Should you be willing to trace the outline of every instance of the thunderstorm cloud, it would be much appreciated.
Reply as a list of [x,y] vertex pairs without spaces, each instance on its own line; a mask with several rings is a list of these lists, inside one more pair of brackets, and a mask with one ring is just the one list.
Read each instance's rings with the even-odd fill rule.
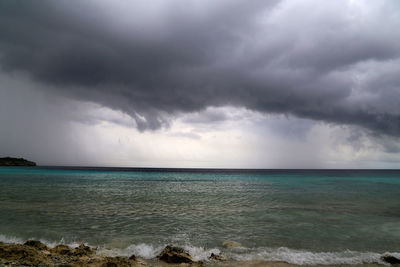
[[203,110],[208,107],[233,106],[266,113],[286,114],[330,123],[357,125],[375,133],[400,136],[400,35],[396,33],[400,26],[400,5],[398,1],[209,1],[44,1],[1,1],[0,6],[0,66],[4,73],[25,73],[34,80],[47,85],[48,89],[74,99],[94,102],[126,113],[134,118],[139,129],[156,129],[168,124],[167,116]]

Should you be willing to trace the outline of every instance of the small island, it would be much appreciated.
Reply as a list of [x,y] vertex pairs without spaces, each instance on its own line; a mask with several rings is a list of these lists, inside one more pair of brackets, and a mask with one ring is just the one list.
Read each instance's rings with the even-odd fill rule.
[[1,157],[3,158],[0,158],[0,166],[36,166],[36,163],[31,161],[29,161],[23,158]]

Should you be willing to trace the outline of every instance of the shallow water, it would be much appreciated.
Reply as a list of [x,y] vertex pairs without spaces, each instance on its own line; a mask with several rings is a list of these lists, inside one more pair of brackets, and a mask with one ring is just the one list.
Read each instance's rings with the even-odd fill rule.
[[[211,252],[222,251],[231,258],[242,260],[283,260],[290,262],[287,258],[294,258],[299,263],[348,263],[373,262],[380,258],[378,254],[386,251],[400,252],[400,171],[319,171],[273,170],[267,171],[225,170],[214,171],[208,170],[153,170],[149,171],[132,169],[26,168],[0,167],[0,241],[21,241],[32,238],[44,240],[48,243],[77,243],[81,242],[100,247],[109,254],[125,254],[134,253],[152,259],[168,242],[184,246],[200,259],[207,258]],[[224,240],[231,240],[241,243],[244,248],[226,249],[221,246]]]

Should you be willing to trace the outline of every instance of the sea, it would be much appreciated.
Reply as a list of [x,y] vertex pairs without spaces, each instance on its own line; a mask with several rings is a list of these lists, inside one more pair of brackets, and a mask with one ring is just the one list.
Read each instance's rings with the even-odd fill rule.
[[[400,170],[271,170],[116,168],[46,167],[0,167],[0,242],[21,243],[29,239],[40,240],[50,246],[60,244],[75,245],[83,243],[97,248],[99,253],[126,256],[134,255],[148,259],[155,258],[167,244],[181,246],[188,250],[195,260],[207,261],[211,253],[221,253],[233,261],[283,261],[296,264],[344,264],[383,263],[379,257],[386,251],[400,257]],[[227,247],[223,244],[230,243],[235,245]]]

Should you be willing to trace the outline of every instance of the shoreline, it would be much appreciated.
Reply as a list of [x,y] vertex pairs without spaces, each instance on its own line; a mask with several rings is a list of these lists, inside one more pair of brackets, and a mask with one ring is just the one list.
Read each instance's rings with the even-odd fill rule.
[[[270,261],[237,261],[225,258],[224,254],[212,255],[205,261],[194,261],[190,254],[182,248],[167,245],[157,258],[153,259],[145,259],[135,255],[125,256],[110,256],[97,251],[97,248],[93,248],[82,244],[76,247],[71,247],[63,244],[59,244],[53,247],[48,246],[36,240],[27,240],[24,244],[8,243],[0,242],[0,266],[82,266],[105,267],[123,266],[142,267],[192,266],[194,267],[209,266],[240,267],[238,266],[249,267],[284,267],[307,266],[305,265],[298,265],[284,262]],[[351,265],[344,264],[322,265],[306,265],[309,266],[330,266],[334,267],[341,266],[362,266],[367,267],[388,266],[391,264],[373,263],[364,263]],[[392,264],[392,266],[400,266],[400,261],[396,264]]]

